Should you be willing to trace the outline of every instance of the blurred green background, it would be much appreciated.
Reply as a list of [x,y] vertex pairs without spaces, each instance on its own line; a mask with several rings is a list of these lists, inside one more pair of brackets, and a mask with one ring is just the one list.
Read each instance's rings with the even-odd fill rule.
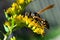
[[[50,27],[50,29],[46,32],[46,35],[44,37],[41,37],[41,35],[34,34],[32,31],[26,28],[24,28],[22,30],[20,29],[15,32],[13,32],[14,35],[17,36],[17,40],[60,40],[60,0],[34,0],[32,3],[29,4],[26,9],[26,11],[32,11],[32,12],[36,12],[51,4],[54,4],[55,5],[54,8],[51,9],[46,11],[45,12],[39,15],[43,18],[46,19],[48,22]],[[5,16],[4,15],[3,9],[7,9],[14,2],[14,0],[0,0],[0,30],[2,30],[5,33],[4,29],[3,29],[3,25],[2,24],[4,20],[6,20]],[[0,35],[0,38],[3,38],[2,35]],[[0,33],[1,34],[1,33]]]

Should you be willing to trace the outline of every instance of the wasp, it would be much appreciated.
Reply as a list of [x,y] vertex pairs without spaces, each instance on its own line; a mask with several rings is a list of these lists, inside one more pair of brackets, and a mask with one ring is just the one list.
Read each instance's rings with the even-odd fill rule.
[[27,16],[32,18],[39,22],[41,25],[41,26],[44,25],[48,30],[49,28],[49,23],[47,22],[48,21],[40,17],[40,13],[41,14],[49,9],[50,9],[54,7],[54,4],[50,5],[48,5],[48,6],[39,11],[34,13],[32,12],[29,13],[27,12],[26,11],[24,15],[28,15]]

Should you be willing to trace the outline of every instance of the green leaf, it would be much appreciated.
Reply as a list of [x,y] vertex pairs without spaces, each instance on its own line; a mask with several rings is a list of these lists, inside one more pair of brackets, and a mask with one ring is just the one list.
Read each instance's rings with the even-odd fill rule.
[[4,28],[6,32],[10,32],[9,31],[8,27],[4,25]]
[[14,36],[9,40],[16,40],[16,37]]

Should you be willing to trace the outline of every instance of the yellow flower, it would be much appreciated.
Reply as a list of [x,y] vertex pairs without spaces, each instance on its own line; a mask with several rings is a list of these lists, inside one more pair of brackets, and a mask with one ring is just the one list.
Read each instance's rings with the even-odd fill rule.
[[19,5],[17,3],[13,3],[12,6],[12,8],[17,9],[19,9]]
[[35,30],[36,26],[34,26],[33,25],[32,30]]
[[27,23],[25,24],[28,24],[28,16],[24,16],[26,17],[23,17],[23,21]]
[[31,21],[28,26],[29,27],[30,27],[35,25],[35,21]]
[[11,9],[13,12],[17,9],[18,9],[18,5],[15,3],[13,3]]
[[28,22],[31,23],[33,19],[31,17],[30,19],[29,17]]
[[13,3],[12,6],[13,7],[19,6],[16,4],[18,3]]
[[40,34],[39,31],[40,31],[39,28],[36,28],[34,31],[35,33]]
[[17,15],[13,15],[13,18],[16,18]]
[[35,23],[35,26],[41,26],[37,24],[39,23]]
[[22,20],[23,18],[23,16],[21,15],[15,16],[15,19],[18,20]]
[[29,3],[33,0],[28,0],[28,4]]
[[3,24],[5,25],[9,27],[10,27],[10,22],[7,21]]
[[13,8],[12,6],[11,11],[14,12],[15,10],[14,6]]
[[40,28],[36,28],[33,32],[35,32],[35,33],[43,35],[44,33],[44,29]]
[[29,23],[31,23],[31,20],[29,19],[26,21]]
[[24,0],[17,0],[17,4],[23,4],[24,2]]
[[39,32],[42,36],[44,33],[44,29],[41,28]]
[[11,13],[11,7],[7,9],[6,12],[7,14]]

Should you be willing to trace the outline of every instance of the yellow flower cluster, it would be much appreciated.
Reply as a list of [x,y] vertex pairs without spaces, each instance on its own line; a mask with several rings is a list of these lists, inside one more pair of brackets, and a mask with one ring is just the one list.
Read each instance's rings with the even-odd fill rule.
[[23,4],[24,2],[24,0],[17,0],[18,5],[19,4]]
[[[19,14],[21,15],[15,16],[16,15],[13,16],[14,20],[18,27],[18,23],[20,27],[21,26],[24,26],[24,24],[22,25],[20,24],[25,23],[25,25],[29,25],[27,27],[29,28],[35,33],[43,35],[45,32],[44,31],[44,27],[45,29],[44,25],[41,26],[37,21],[32,18],[28,18],[28,16],[23,17],[23,15]],[[10,23],[9,22],[5,22],[5,25],[10,26]]]
[[41,27],[40,25],[37,21],[31,18],[28,18],[28,16],[22,17],[24,16],[20,14],[20,15],[15,17],[14,19],[17,20],[14,22],[21,22],[21,20],[24,24],[25,22],[27,26],[28,24],[28,28],[29,28],[35,33],[43,35],[44,33],[44,28],[46,28],[42,25]]
[[9,28],[10,26],[10,22],[6,21],[5,21],[4,25],[8,26]]
[[[32,1],[30,0],[15,0],[17,1],[13,3],[11,7],[6,10],[6,13],[12,15],[17,14],[15,15],[20,14],[24,11],[24,10],[27,4],[28,4]],[[26,2],[27,2],[27,3],[26,4]],[[23,5],[25,6],[22,6]]]
[[[44,25],[41,26],[37,21],[32,18],[28,18],[28,16],[25,16],[21,15],[21,10],[23,12],[22,8],[23,10],[23,6],[20,5],[24,5],[25,1],[26,2],[30,3],[31,0],[17,0],[15,4],[15,1],[10,8],[8,8],[6,12],[7,14],[11,14],[10,21],[10,23],[13,18],[14,19],[14,23],[12,23],[13,25],[16,24],[17,26],[21,26],[28,25],[28,29],[29,28],[35,33],[43,35],[44,33],[44,27],[45,29]],[[10,26],[10,24],[9,22],[5,22],[5,25]],[[20,15],[17,14],[18,12],[19,14]],[[23,24],[22,25],[22,23],[23,23]],[[24,23],[25,23],[25,24],[24,25]]]
[[22,9],[21,6],[16,3],[13,3],[11,7],[6,10],[6,13],[9,14],[13,15],[20,12],[18,11]]

